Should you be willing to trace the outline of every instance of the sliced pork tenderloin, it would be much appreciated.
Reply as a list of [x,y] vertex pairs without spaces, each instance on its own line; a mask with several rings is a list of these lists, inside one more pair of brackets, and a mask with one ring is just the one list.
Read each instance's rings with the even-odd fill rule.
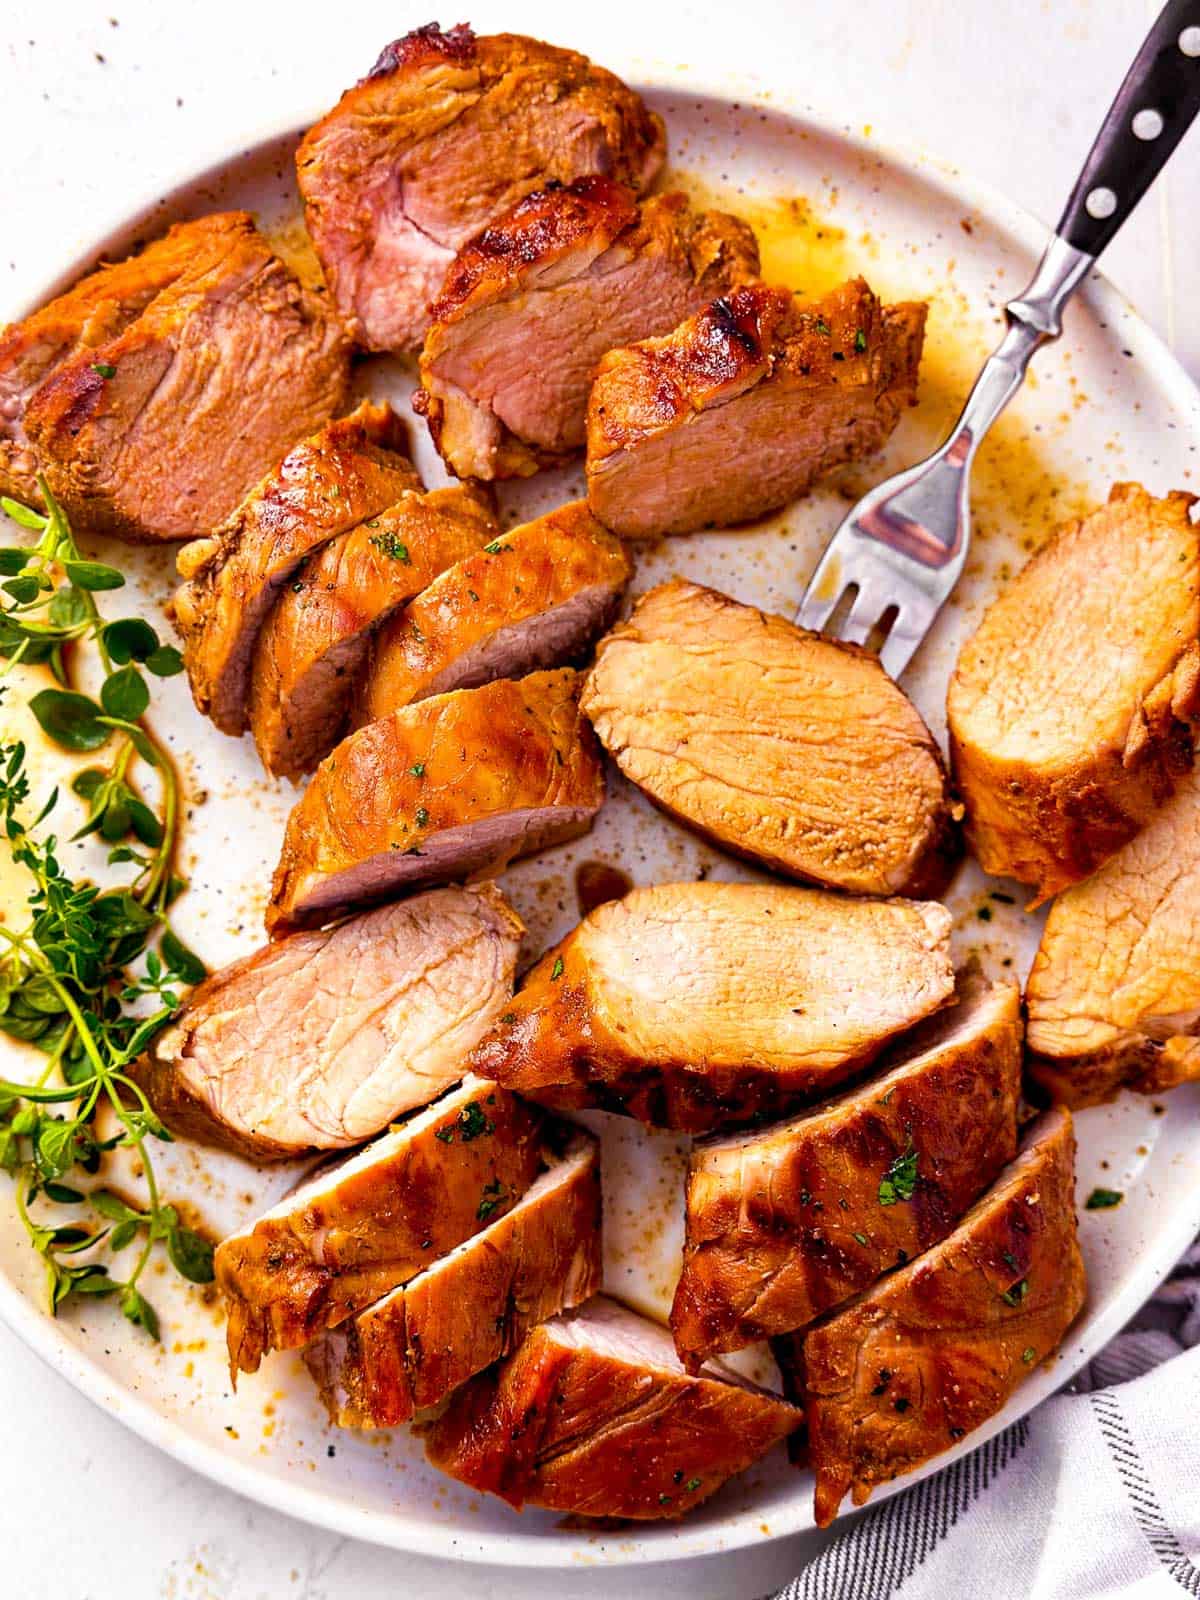
[[196,249],[191,261],[112,337],[65,357],[33,393],[24,410],[23,429],[52,490],[77,528],[138,542],[196,539],[222,523],[282,453],[333,415],[346,398],[350,348],[322,300],[301,285],[244,213],[227,213],[187,236]]
[[1110,1099],[1123,1087],[1154,1095],[1200,1076],[1200,775],[1193,770],[1147,826],[1089,879],[1065,892],[1052,903],[1027,986],[1029,1072],[1052,1099],[1078,1108]]
[[581,695],[581,707],[622,772],[660,807],[726,849],[791,876],[859,894],[933,896],[942,892],[959,853],[954,811],[940,754],[919,713],[870,652],[813,634],[710,590],[677,578],[641,596],[632,614],[601,641]]
[[807,1332],[775,1343],[776,1355],[807,1421],[807,1463],[815,1473],[815,1518],[819,1527],[831,1523],[846,1492],[861,1506],[876,1486],[925,1464],[996,1414],[1038,1365],[1053,1355],[1083,1305],[1087,1278],[1077,1239],[1074,1194],[1075,1141],[1069,1112],[1059,1109],[1042,1116],[1026,1133],[1019,1155],[946,1240]]
[[[591,1297],[600,1287],[602,1268],[600,1225],[601,1200],[598,1144],[581,1130],[508,1212],[406,1283],[309,1345],[304,1356],[334,1422],[349,1428],[389,1428],[409,1421],[415,1412],[441,1403],[455,1389],[514,1349],[535,1326]],[[480,1131],[491,1119],[480,1113],[470,1127]]]
[[434,491],[408,490],[389,509],[331,540],[303,565],[293,580],[284,586],[258,638],[250,676],[249,721],[259,755],[269,773],[294,777],[312,769],[341,738],[374,630],[448,568],[493,539],[499,532],[491,497],[473,486],[458,485]]
[[671,329],[718,294],[758,271],[757,247],[749,227],[724,212],[694,212],[682,194],[658,195],[639,206],[632,190],[606,178],[584,178],[566,187],[544,190],[527,197],[458,252],[434,306],[420,361],[422,387],[414,398],[444,459],[455,474],[487,479],[527,476],[584,446],[587,396],[597,363],[610,348]]
[[1090,875],[1147,824],[1191,765],[1200,711],[1200,531],[1189,515],[1196,497],[1177,491],[1157,500],[1136,484],[1117,484],[1102,509],[1058,529],[988,610],[960,654],[947,696],[952,770],[967,807],[967,839],[985,870],[1032,886],[1037,904]]
[[948,949],[950,915],[933,903],[856,900],[803,888],[705,881],[640,888],[597,909],[533,967],[501,1019],[470,1055],[471,1069],[554,1107],[621,1111],[655,1125],[699,1133],[781,1112],[827,1091],[875,1058],[889,1040],[950,1002],[955,987]]
[[266,920],[273,933],[330,920],[350,907],[377,901],[417,887],[499,870],[510,861],[586,832],[605,797],[600,753],[577,708],[577,673],[565,669],[432,697],[383,718],[347,737],[322,764],[289,817]]
[[601,1295],[583,1306],[534,1330],[502,1365],[477,1377],[455,1395],[440,1418],[425,1429],[426,1452],[433,1465],[475,1489],[499,1495],[518,1508],[530,1504],[577,1515],[653,1520],[679,1517],[708,1498],[731,1477],[750,1465],[802,1424],[802,1412],[717,1364],[692,1377],[680,1365],[665,1329]]
[[183,583],[174,597],[174,619],[184,641],[184,655],[194,702],[224,732],[237,736],[247,731],[252,659],[258,635],[280,591],[310,554],[330,540],[385,510],[406,490],[421,488],[414,467],[403,453],[407,436],[390,407],[365,403],[291,449],[211,537],[192,542],[179,553],[177,564]]
[[375,351],[415,349],[428,325],[429,309],[457,249],[533,189],[598,172],[640,189],[656,177],[666,154],[662,122],[618,79],[580,54],[516,34],[477,37],[465,23],[444,32],[433,23],[387,45],[371,71],[308,133],[297,152],[297,172],[308,230],[341,314],[357,339]]
[[358,1144],[416,1105],[422,1105],[461,1076],[463,1056],[497,1018],[511,994],[523,925],[491,884],[476,889],[444,888],[354,918],[329,931],[293,934],[216,973],[199,986],[172,1025],[156,1039],[140,1075],[154,1107],[170,1129],[203,1143],[223,1146],[260,1161]]
[[953,1007],[939,1013],[903,1039],[862,1087],[785,1123],[696,1144],[688,1165],[684,1259],[670,1314],[680,1357],[692,1368],[710,1356],[797,1329],[943,1238],[1015,1153],[1021,1077],[1020,994],[1015,983],[990,984],[968,974]]
[[584,502],[578,500],[499,537],[443,573],[414,602],[394,616],[373,639],[369,667],[363,674],[355,720],[360,726],[428,696],[480,685],[499,677],[513,678],[577,659],[610,619],[633,569],[622,544],[595,521]]
[[791,292],[757,283],[738,286],[665,336],[610,351],[601,358],[586,410],[588,502],[599,519],[622,536],[646,538],[747,521],[779,508],[802,495],[831,470],[875,453],[892,433],[904,409],[915,402],[927,307],[917,302],[884,307],[860,277],[815,302],[798,302]]
[[31,506],[42,505],[36,479],[38,460],[23,427],[25,408],[33,394],[61,363],[78,351],[94,351],[119,335],[158,295],[203,260],[218,258],[229,248],[230,235],[238,236],[245,230],[241,214],[223,213],[175,225],[137,254],[102,265],[34,313],[0,332],[0,492]]
[[543,1162],[544,1122],[535,1108],[491,1085],[466,1078],[461,1085],[357,1153],[315,1174],[257,1220],[221,1242],[214,1255],[215,1282],[225,1299],[231,1373],[256,1371],[264,1354],[273,1349],[297,1349],[362,1310],[510,1210],[534,1182]]

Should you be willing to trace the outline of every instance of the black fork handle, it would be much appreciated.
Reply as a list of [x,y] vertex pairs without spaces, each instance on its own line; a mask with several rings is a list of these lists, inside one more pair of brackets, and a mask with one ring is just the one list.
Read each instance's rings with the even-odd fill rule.
[[1200,0],[1168,0],[1130,69],[1095,140],[1056,230],[1070,245],[1093,257],[1099,256],[1135,208],[1200,111]]

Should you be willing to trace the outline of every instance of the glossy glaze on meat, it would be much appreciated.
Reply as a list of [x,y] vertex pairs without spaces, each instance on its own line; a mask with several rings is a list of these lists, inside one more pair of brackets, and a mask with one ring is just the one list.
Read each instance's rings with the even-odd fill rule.
[[1113,1098],[1121,1087],[1155,1095],[1200,1076],[1200,771],[1192,770],[1152,821],[1090,878],[1059,896],[1051,907],[1026,989],[1030,1075],[1050,1099],[1080,1108]]
[[198,987],[170,1026],[156,1038],[138,1076],[167,1127],[200,1143],[221,1146],[258,1161],[283,1159],[314,1150],[337,1150],[363,1141],[415,1106],[426,1103],[461,1076],[463,1055],[500,1015],[511,995],[523,925],[493,884],[436,890],[343,922],[332,930],[293,934],[212,975]]
[[[310,1345],[304,1357],[334,1421],[345,1427],[386,1428],[406,1423],[416,1412],[440,1403],[456,1388],[514,1349],[536,1325],[586,1300],[599,1289],[602,1275],[599,1146],[591,1136],[579,1130],[566,1148],[506,1214],[409,1281]],[[470,1127],[475,1130],[491,1119],[471,1118]]]
[[790,622],[681,579],[674,579],[641,596],[632,613],[601,641],[581,697],[581,707],[622,772],[664,810],[724,848],[793,877],[860,894],[934,896],[943,890],[960,852],[953,805],[939,750],[915,707],[885,673],[875,654],[798,629]]
[[797,498],[833,469],[876,452],[889,437],[904,409],[915,402],[927,307],[914,303],[884,307],[860,277],[815,302],[798,302],[790,291],[753,283],[736,287],[665,336],[609,351],[600,361],[586,412],[588,501],[601,521],[625,537],[654,537],[755,519]]
[[349,376],[349,348],[321,298],[302,287],[243,212],[208,218],[208,227],[186,235],[196,251],[177,278],[161,287],[134,319],[119,327],[124,313],[113,315],[113,336],[65,357],[37,388],[24,408],[23,429],[51,488],[77,528],[142,543],[203,537],[226,518],[286,449],[327,420],[343,404]]
[[632,190],[599,176],[528,196],[458,253],[434,307],[420,362],[422,388],[414,398],[446,463],[455,474],[490,479],[529,475],[583,447],[587,397],[596,363],[612,347],[668,330],[722,291],[758,271],[757,248],[751,229],[725,212],[693,212],[682,194],[657,195],[639,206]]
[[349,707],[376,629],[447,569],[495,538],[499,530],[491,497],[470,485],[432,491],[407,490],[385,511],[330,541],[303,565],[293,579],[284,586],[258,638],[251,671],[249,719],[257,750],[269,773],[294,777],[312,769],[334,746],[345,731]]
[[1015,983],[988,985],[972,974],[963,983],[957,1003],[905,1037],[867,1082],[846,1095],[781,1124],[699,1143],[691,1151],[686,1192],[686,1243],[670,1318],[677,1349],[687,1365],[802,1326],[943,1238],[1015,1153],[1021,1073],[1020,996]]
[[948,951],[950,913],[932,903],[856,900],[808,889],[705,881],[635,889],[623,899],[600,906],[529,972],[513,1002],[471,1055],[471,1069],[554,1107],[620,1110],[654,1125],[699,1132],[780,1113],[827,1091],[876,1057],[890,1039],[950,1002],[955,984]]
[[578,1515],[654,1520],[675,1518],[694,1508],[799,1426],[802,1413],[774,1395],[743,1382],[727,1369],[713,1366],[694,1377],[683,1371],[665,1330],[601,1295],[576,1311],[537,1328],[503,1364],[476,1378],[452,1398],[444,1414],[426,1430],[426,1450],[432,1464],[476,1489],[500,1495],[518,1508],[527,1503]]
[[565,505],[496,539],[447,570],[412,603],[383,626],[373,641],[369,666],[363,675],[355,721],[361,726],[427,696],[479,685],[499,677],[515,678],[577,659],[607,623],[631,574],[631,564],[622,544],[595,521],[582,500]]
[[1056,1109],[1037,1121],[1023,1140],[1021,1154],[946,1240],[810,1331],[776,1344],[776,1352],[807,1418],[808,1462],[816,1475],[815,1514],[819,1527],[831,1522],[846,1492],[861,1506],[873,1488],[936,1457],[998,1412],[1025,1379],[1054,1354],[1085,1300],[1085,1271],[1077,1240],[1074,1201],[1074,1139],[1069,1112]]
[[230,1372],[254,1372],[269,1350],[298,1348],[357,1313],[508,1211],[533,1183],[542,1164],[543,1123],[535,1108],[489,1084],[471,1079],[358,1153],[310,1179],[256,1221],[223,1241],[214,1255],[215,1282],[227,1301]]
[[194,702],[224,732],[237,736],[247,730],[252,658],[258,635],[278,594],[308,556],[330,540],[386,509],[407,489],[421,487],[413,466],[403,453],[407,436],[390,407],[365,403],[293,448],[210,538],[193,541],[178,554],[178,570],[183,581],[174,598],[174,621],[184,641],[184,655]]
[[1117,484],[1104,507],[1059,529],[996,600],[961,653],[947,695],[953,773],[967,807],[967,837],[984,870],[1032,885],[1036,904],[1090,875],[1147,823],[1191,765],[1200,705],[1200,531],[1188,516],[1195,497],[1178,491],[1156,500],[1135,484]]
[[586,831],[604,799],[604,780],[599,751],[577,707],[577,673],[565,669],[431,697],[350,734],[322,764],[288,819],[266,923],[273,933],[330,920],[352,906],[370,903],[416,887],[499,870],[510,861]]
[[432,23],[388,44],[373,68],[304,138],[297,154],[297,172],[309,232],[340,312],[357,340],[374,350],[415,348],[428,325],[428,305],[436,296],[454,253],[486,225],[534,189],[599,172],[640,189],[654,180],[665,158],[663,123],[617,78],[576,52],[512,33],[477,37],[465,23],[444,31]]

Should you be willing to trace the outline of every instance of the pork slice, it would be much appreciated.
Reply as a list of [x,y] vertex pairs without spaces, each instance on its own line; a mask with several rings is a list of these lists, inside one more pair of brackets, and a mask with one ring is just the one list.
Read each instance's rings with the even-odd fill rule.
[[1036,904],[1090,875],[1145,826],[1192,764],[1200,696],[1200,533],[1188,514],[1196,497],[1178,491],[1156,500],[1138,485],[1117,484],[1103,508],[1057,531],[991,607],[961,653],[947,694],[952,770],[967,807],[967,838],[984,869],[1033,886]]
[[[599,1289],[601,1277],[599,1151],[595,1139],[581,1131],[507,1213],[409,1281],[307,1347],[304,1357],[335,1423],[356,1428],[395,1427],[409,1420],[415,1412],[440,1403],[456,1388],[516,1347],[533,1327],[589,1298]],[[470,1130],[483,1128],[482,1112],[470,1122]]]
[[458,253],[436,303],[420,360],[421,384],[413,404],[426,415],[434,441],[453,472],[485,479],[527,476],[584,445],[587,395],[598,359],[615,346],[670,329],[725,289],[758,270],[757,246],[749,227],[723,212],[694,213],[680,193],[654,197],[638,207],[633,191],[605,178],[583,178],[570,185],[529,195]]
[[797,303],[791,292],[757,283],[738,286],[667,335],[608,352],[600,361],[586,409],[588,503],[603,523],[626,537],[653,537],[745,521],[775,510],[803,494],[833,469],[876,452],[891,434],[905,406],[914,405],[927,307],[916,302],[884,308],[861,277],[813,303]]
[[599,172],[639,189],[654,179],[665,157],[662,121],[620,80],[577,53],[512,33],[477,38],[465,24],[444,32],[434,23],[388,45],[367,77],[343,95],[337,106],[306,135],[296,157],[308,229],[341,313],[358,340],[375,350],[416,348],[429,322],[428,304],[435,298],[455,252],[486,225],[534,189]]
[[1185,1081],[1200,1079],[1200,851],[1200,776],[1193,770],[1149,825],[1086,881],[1063,893],[1052,905],[1027,985],[1029,1071],[1053,1099],[1079,1108],[1112,1098],[1122,1086],[1157,1095]]
[[359,1143],[408,1109],[425,1103],[461,1076],[463,1056],[499,1014],[511,995],[522,925],[493,884],[476,889],[441,889],[348,921],[329,931],[297,934],[268,946],[206,980],[170,1027],[156,1040],[143,1076],[148,1095],[168,1126],[186,1136],[266,1161]]
[[542,1163],[542,1121],[535,1109],[491,1085],[470,1079],[363,1150],[313,1176],[250,1225],[223,1240],[214,1254],[215,1278],[226,1303],[231,1374],[254,1371],[269,1350],[298,1348],[357,1313],[510,1210],[535,1180]]
[[816,1476],[815,1515],[818,1526],[829,1525],[848,1490],[856,1506],[865,1503],[874,1487],[922,1465],[997,1413],[1038,1365],[1052,1355],[1084,1304],[1086,1272],[1077,1239],[1074,1200],[1075,1141],[1069,1112],[1059,1109],[1046,1114],[1027,1132],[1018,1156],[945,1241],[803,1335],[776,1342],[775,1352],[808,1423],[808,1461]]
[[398,711],[348,736],[322,764],[289,817],[266,917],[272,932],[327,921],[351,906],[373,902],[416,887],[500,869],[513,859],[586,832],[604,799],[604,778],[598,750],[576,707],[577,673],[563,669],[437,696]]
[[292,448],[211,537],[191,543],[178,554],[178,570],[184,581],[174,597],[174,620],[182,636],[190,685],[196,705],[224,732],[237,736],[247,731],[252,658],[257,637],[280,590],[295,575],[305,557],[333,538],[384,510],[407,490],[421,488],[414,467],[402,453],[406,435],[390,407],[365,403]]
[[642,596],[631,615],[601,641],[581,697],[581,707],[623,773],[661,807],[724,848],[794,877],[861,894],[933,896],[943,889],[959,853],[954,811],[939,750],[915,707],[867,650],[829,640],[690,582],[674,579]]
[[257,640],[250,677],[249,721],[260,757],[270,774],[295,777],[310,770],[334,747],[345,730],[350,705],[375,629],[442,573],[499,533],[490,496],[469,485],[431,491],[407,490],[391,508],[336,537],[317,552],[283,588]]
[[31,396],[24,412],[25,431],[55,495],[79,528],[138,542],[193,539],[207,534],[228,516],[284,450],[328,419],[344,400],[349,376],[349,346],[320,299],[302,287],[243,212],[217,219],[191,260],[116,336],[66,357]]
[[172,226],[164,236],[148,244],[139,254],[99,267],[30,316],[0,331],[0,491],[28,505],[42,505],[36,478],[39,463],[24,430],[24,411],[32,395],[61,363],[78,351],[94,351],[117,336],[144,311],[154,298],[202,260],[218,259],[245,229],[241,213],[223,213]]
[[692,1377],[682,1369],[665,1329],[601,1295],[579,1309],[536,1328],[501,1366],[475,1378],[454,1396],[442,1416],[425,1430],[426,1453],[434,1466],[476,1489],[497,1494],[519,1509],[524,1502],[578,1515],[649,1519],[676,1518],[695,1507],[799,1426],[803,1414],[776,1395],[744,1382],[717,1364]]
[[703,881],[635,889],[623,899],[601,905],[532,969],[501,1019],[471,1054],[471,1069],[554,1107],[620,1110],[649,1123],[697,1133],[780,1112],[830,1089],[877,1056],[888,1040],[949,1003],[955,983],[948,952],[949,912],[933,903],[858,901],[809,889]]
[[444,572],[414,602],[394,616],[373,638],[370,666],[363,676],[354,720],[361,726],[427,696],[480,685],[499,677],[517,677],[578,658],[609,620],[632,571],[623,545],[597,523],[581,500],[560,508],[497,539]]
[[973,973],[965,979],[956,1002],[904,1038],[871,1079],[849,1094],[782,1124],[696,1144],[689,1159],[685,1249],[670,1322],[681,1358],[693,1368],[709,1356],[799,1328],[943,1238],[1015,1153],[1021,1076],[1020,995],[1015,983],[989,984]]

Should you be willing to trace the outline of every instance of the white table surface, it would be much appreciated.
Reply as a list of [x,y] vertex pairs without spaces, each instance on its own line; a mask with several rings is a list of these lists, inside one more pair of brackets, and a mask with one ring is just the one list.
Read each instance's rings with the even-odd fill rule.
[[[709,78],[728,71],[736,93],[786,74],[803,100],[851,127],[932,152],[999,187],[1044,218],[1056,217],[1075,169],[1155,10],[1154,0],[739,0],[729,5],[647,5],[615,0],[587,7],[482,0],[441,14],[446,26],[466,16],[481,30],[520,29],[606,56],[689,64]],[[8,1],[0,11],[0,150],[0,322],[31,297],[137,197],[219,157],[257,127],[325,105],[367,68],[383,42],[430,19],[426,6],[363,0],[345,6],[190,0]],[[75,1393],[0,1326],[0,1387],[6,1406],[0,1437],[0,1594],[19,1600],[326,1600],[393,1600],[398,1592],[435,1600],[605,1596],[609,1600],[686,1592],[691,1600],[754,1600],[798,1569],[820,1542],[812,1536],[688,1567],[526,1576],[422,1560],[337,1538],[241,1500],[160,1455]],[[1200,131],[1196,131],[1109,253],[1105,268],[1199,379]]]

